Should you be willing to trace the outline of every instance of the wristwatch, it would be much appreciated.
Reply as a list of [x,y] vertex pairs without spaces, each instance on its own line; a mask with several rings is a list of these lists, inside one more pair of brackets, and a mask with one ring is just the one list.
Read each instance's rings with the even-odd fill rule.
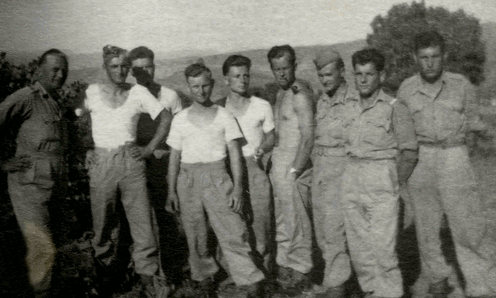
[[289,172],[289,173],[293,174],[293,173],[297,174],[297,175],[301,173],[301,171],[296,169],[297,168],[294,168],[292,167]]

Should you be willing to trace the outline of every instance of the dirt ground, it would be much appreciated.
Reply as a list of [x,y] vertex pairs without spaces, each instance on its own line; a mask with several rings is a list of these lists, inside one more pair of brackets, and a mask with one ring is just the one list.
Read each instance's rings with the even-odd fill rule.
[[[29,297],[33,294],[29,290],[23,258],[25,251],[25,247],[13,214],[10,204],[3,193],[0,203],[0,297]],[[91,249],[85,239],[81,235],[88,220],[89,214],[87,214],[85,224],[72,223],[72,227],[76,227],[77,232],[69,232],[68,237],[74,237],[73,241],[68,242],[60,248],[60,262],[59,278],[54,280],[58,288],[55,297],[98,297],[95,285],[91,278],[95,274],[91,258]],[[496,175],[496,153],[479,152],[471,158],[479,180],[480,191],[485,207],[491,237],[496,240]],[[169,252],[163,256],[166,272],[178,284],[174,297],[194,297],[190,285],[183,286],[179,283],[188,274],[181,271],[187,261],[184,249],[180,244],[182,240],[180,234],[164,233],[163,238],[164,251]],[[401,232],[398,242],[398,252],[406,290],[413,285],[419,274],[418,250],[413,226]],[[132,268],[122,266],[122,281],[119,292],[112,296],[116,298],[130,298],[139,297],[139,290],[136,277],[131,274]],[[444,250],[449,261],[455,262],[453,247],[450,243],[449,230],[444,230],[442,234],[445,241]],[[243,297],[244,292],[231,287],[227,287],[217,295],[222,298],[230,298]],[[356,282],[349,282],[350,297],[361,297]],[[174,226],[174,219],[166,218],[160,224],[164,226]],[[450,297],[463,297],[459,288]],[[285,298],[290,296],[279,294],[273,297]],[[295,297],[313,297],[304,293]],[[88,212],[88,205],[78,212]],[[6,188],[3,183],[0,187],[4,192]],[[75,218],[81,218],[76,214],[71,214]]]

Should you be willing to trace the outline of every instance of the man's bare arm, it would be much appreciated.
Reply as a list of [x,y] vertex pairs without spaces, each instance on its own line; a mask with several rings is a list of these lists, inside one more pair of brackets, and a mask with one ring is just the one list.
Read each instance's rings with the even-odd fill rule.
[[261,155],[270,151],[273,149],[275,141],[275,131],[274,129],[265,134],[264,132],[263,141],[257,150],[257,154],[258,156],[258,151],[263,151]]
[[230,202],[230,206],[232,210],[238,213],[242,211],[243,202],[242,201],[242,171],[241,154],[241,150],[239,145],[238,140],[231,140],[227,145],[229,154],[231,171],[232,173],[234,188],[233,192],[233,196]]
[[178,175],[180,166],[181,151],[171,148],[169,159],[168,172],[167,178],[168,186],[168,196],[165,207],[166,210],[171,213],[180,211],[179,206],[179,202],[177,194],[177,187],[176,189]]
[[159,116],[160,118],[160,122],[153,138],[148,144],[145,148],[143,153],[143,157],[147,157],[154,153],[153,152],[158,146],[161,141],[163,141],[168,134],[170,129],[170,127],[172,120],[172,115],[168,110],[164,109],[160,112]]
[[298,148],[297,154],[293,163],[293,168],[299,171],[303,170],[307,164],[309,160],[313,146],[314,138],[314,112],[313,101],[311,97],[303,92],[297,94],[293,97],[294,109],[297,116],[300,134],[300,142]]

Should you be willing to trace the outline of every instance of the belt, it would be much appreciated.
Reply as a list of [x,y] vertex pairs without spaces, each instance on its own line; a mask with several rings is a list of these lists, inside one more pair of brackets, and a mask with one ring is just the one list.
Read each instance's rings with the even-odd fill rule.
[[337,156],[339,157],[346,156],[346,153],[344,147],[329,147],[327,146],[315,145],[312,152],[313,155],[322,156]]
[[180,169],[191,170],[226,170],[226,164],[224,159],[221,160],[212,162],[208,162],[204,163],[203,162],[193,163],[181,163],[180,167],[182,168]]
[[465,142],[435,142],[437,143],[431,142],[419,142],[419,145],[422,146],[428,147],[445,149],[450,148],[464,146],[466,145]]

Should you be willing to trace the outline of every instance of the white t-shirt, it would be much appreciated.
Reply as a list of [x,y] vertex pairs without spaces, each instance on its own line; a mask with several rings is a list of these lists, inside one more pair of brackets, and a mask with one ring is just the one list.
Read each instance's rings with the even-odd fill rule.
[[181,161],[184,163],[196,163],[200,162],[205,163],[222,160],[227,156],[226,151],[226,146],[228,142],[235,139],[242,138],[241,132],[236,121],[232,115],[222,107],[218,106],[216,115],[213,121],[208,125],[200,127],[192,123],[188,118],[188,113],[192,107],[187,108],[176,115],[173,119],[167,142],[170,147],[181,152]]
[[159,102],[162,104],[165,109],[169,111],[173,116],[182,110],[182,106],[180,97],[178,96],[177,92],[172,89],[162,86],[161,87],[160,92],[158,98]]
[[106,95],[98,84],[91,84],[86,91],[86,96],[84,104],[91,116],[92,130],[93,139],[96,147],[106,148],[110,149],[119,147],[127,142],[135,142],[136,138],[137,123],[139,118],[139,113],[148,113],[152,119],[155,119],[163,109],[162,104],[144,87],[140,85],[134,85],[129,91],[128,97],[123,105],[117,108],[113,108],[103,101],[102,97]]
[[[243,156],[251,156],[255,154],[262,142],[264,134],[269,132],[275,128],[272,108],[270,103],[258,97],[252,96],[248,107],[244,114],[241,116],[236,117],[244,137],[247,142],[242,148]],[[229,99],[227,97],[225,108],[230,111],[231,111]]]

